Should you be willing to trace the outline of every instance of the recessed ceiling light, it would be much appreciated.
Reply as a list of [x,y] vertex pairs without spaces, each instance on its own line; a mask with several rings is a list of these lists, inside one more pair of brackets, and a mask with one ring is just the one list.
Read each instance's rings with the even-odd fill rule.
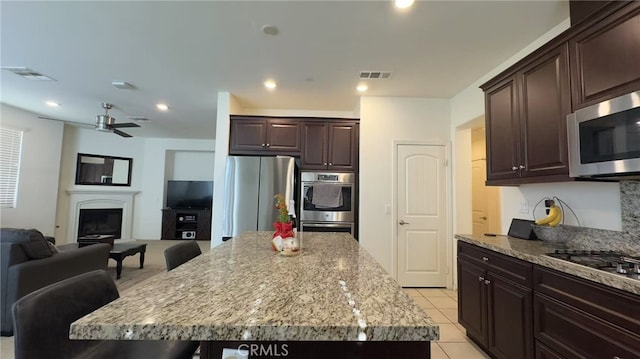
[[396,7],[402,9],[408,8],[409,7],[413,5],[414,1],[415,0],[395,0],[394,2]]
[[165,104],[161,103],[157,103],[159,104],[156,104],[156,108],[159,110],[164,111],[166,111],[170,108]]
[[364,92],[368,90],[368,86],[365,84],[361,84],[357,86],[357,91],[362,92]]
[[273,80],[266,80],[264,83],[264,85],[267,89],[272,90],[276,88],[277,86],[276,82]]
[[60,104],[53,101],[46,101],[45,104],[51,107],[59,107],[60,105]]

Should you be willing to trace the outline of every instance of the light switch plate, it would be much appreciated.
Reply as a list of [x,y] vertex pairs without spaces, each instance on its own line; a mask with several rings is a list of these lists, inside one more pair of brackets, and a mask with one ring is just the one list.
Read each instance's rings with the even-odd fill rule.
[[389,204],[385,204],[384,209],[384,213],[386,214],[390,214],[391,212],[391,205]]

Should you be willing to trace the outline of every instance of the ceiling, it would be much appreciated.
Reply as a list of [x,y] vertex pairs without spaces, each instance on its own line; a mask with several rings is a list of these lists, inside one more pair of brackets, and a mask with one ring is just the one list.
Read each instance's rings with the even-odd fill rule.
[[[43,115],[66,120],[94,124],[96,115],[103,113],[101,102],[112,102],[116,107],[109,113],[120,122],[131,122],[130,117],[139,116],[152,120],[125,130],[135,136],[214,139],[217,95],[220,90],[232,93],[244,108],[340,111],[354,111],[360,98],[356,90],[360,71],[392,71],[389,80],[368,80],[367,96],[449,98],[568,17],[568,1],[419,1],[408,11],[399,11],[386,1],[213,1],[181,2],[153,1],[0,2],[1,28],[1,66],[26,66],[56,80],[49,82],[27,80],[8,71],[0,71],[1,102]],[[275,36],[263,34],[261,27],[266,24],[277,26],[279,33]],[[261,84],[270,77],[278,82],[277,90],[268,91]],[[116,89],[111,81],[127,81],[135,89]],[[159,112],[154,106],[161,101],[169,105],[169,112]],[[54,109],[44,104],[49,99],[62,105]]]

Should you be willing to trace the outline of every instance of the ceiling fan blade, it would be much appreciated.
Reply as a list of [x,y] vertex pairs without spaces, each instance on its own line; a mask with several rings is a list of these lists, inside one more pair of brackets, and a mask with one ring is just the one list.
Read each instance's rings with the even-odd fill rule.
[[139,127],[141,126],[135,123],[112,123],[114,124],[110,124],[109,127],[113,128],[117,128],[134,127]]
[[129,134],[119,130],[115,129],[113,129],[113,133],[114,133],[120,136],[125,137],[131,137],[133,136]]

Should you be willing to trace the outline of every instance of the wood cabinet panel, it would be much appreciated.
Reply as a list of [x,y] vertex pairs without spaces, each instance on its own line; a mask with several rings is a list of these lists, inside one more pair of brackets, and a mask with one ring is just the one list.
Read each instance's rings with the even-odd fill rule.
[[603,321],[543,294],[536,293],[534,297],[535,327],[535,338],[566,358],[640,358],[640,338],[637,334]]
[[[557,182],[559,174],[569,179],[566,131],[566,116],[571,112],[568,65],[568,50],[566,42],[539,54],[520,66],[517,71],[485,89],[487,141],[487,184],[499,185],[528,183],[529,178],[553,176],[552,180]],[[531,182],[540,182],[539,178]]]
[[520,136],[522,163],[524,167],[520,171],[521,177],[542,176],[558,174],[568,174],[567,130],[566,117],[571,111],[571,103],[569,87],[568,58],[568,46],[564,44],[524,67],[519,74],[520,101],[520,121],[521,127]]
[[592,26],[586,28],[569,41],[571,59],[572,81],[573,110],[584,107],[640,89],[640,2],[631,2],[630,4]]
[[467,331],[467,335],[486,347],[488,343],[487,303],[486,288],[484,281],[486,274],[485,269],[463,259],[458,258],[458,295],[459,299],[458,308],[458,320],[464,326]]
[[[532,290],[530,286],[532,264],[463,242],[458,242],[458,274],[459,300],[458,305],[459,321],[467,331],[467,335],[488,351],[496,358],[533,358],[534,349],[533,330]],[[513,278],[526,285],[519,284],[506,278]]]
[[301,126],[298,121],[282,120],[269,120],[267,128],[266,143],[268,150],[272,151],[276,151],[280,153],[292,152],[297,153],[301,152],[302,145]]
[[301,158],[301,165],[302,169],[317,169],[321,170],[326,169],[327,157],[328,137],[327,124],[324,122],[310,122],[303,124],[303,129],[304,147]]
[[508,178],[513,178],[517,176],[517,172],[514,168],[519,161],[518,156],[519,149],[518,144],[519,132],[518,121],[515,78],[511,77],[486,91],[485,96],[486,106],[487,162],[487,181]]
[[538,359],[564,359],[564,358],[551,349],[537,341],[535,343],[535,358]]
[[355,168],[357,160],[357,125],[354,123],[349,123],[341,124],[333,123],[329,125],[329,137],[328,156],[327,156],[329,168],[335,170],[352,170]]
[[488,281],[488,319],[489,340],[488,347],[490,352],[497,358],[506,359],[533,358],[533,345],[532,290],[509,281],[498,275],[489,273],[487,277]]
[[302,147],[301,126],[300,121],[296,120],[282,119],[276,119],[257,117],[244,117],[236,116],[231,118],[230,131],[230,143],[229,154],[234,155],[299,155]]
[[307,170],[357,171],[358,143],[358,127],[356,122],[336,121],[310,121],[303,123],[303,129],[304,147],[301,158],[301,169]]
[[265,120],[246,120],[231,120],[230,137],[230,153],[234,152],[253,151],[263,151],[266,145],[267,128],[267,124]]

